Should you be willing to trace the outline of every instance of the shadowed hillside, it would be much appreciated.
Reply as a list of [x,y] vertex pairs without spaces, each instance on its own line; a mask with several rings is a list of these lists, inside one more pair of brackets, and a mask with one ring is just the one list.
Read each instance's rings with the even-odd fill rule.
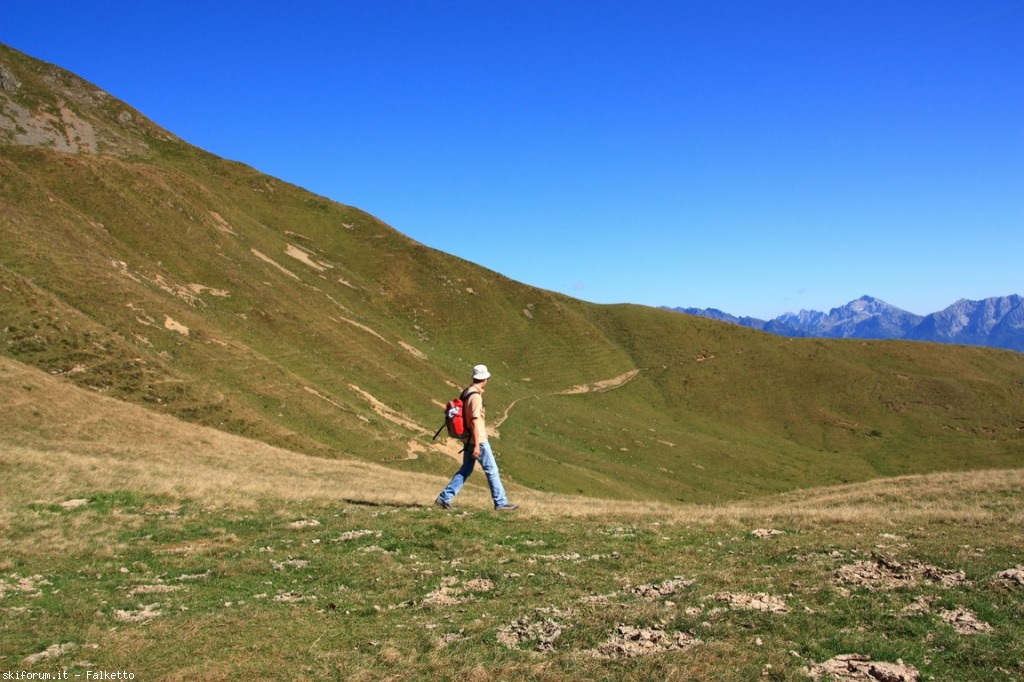
[[473,363],[488,363],[495,377],[488,391],[489,418],[498,428],[494,444],[508,482],[542,491],[627,499],[706,501],[927,471],[1021,466],[1024,462],[1024,356],[1013,352],[921,344],[780,338],[720,323],[638,306],[597,306],[514,282],[496,273],[424,246],[364,213],[190,146],[115,99],[63,70],[0,46],[0,353],[84,388],[184,420],[310,456],[371,461],[408,473],[451,474],[454,445],[431,443],[442,403],[457,391]]

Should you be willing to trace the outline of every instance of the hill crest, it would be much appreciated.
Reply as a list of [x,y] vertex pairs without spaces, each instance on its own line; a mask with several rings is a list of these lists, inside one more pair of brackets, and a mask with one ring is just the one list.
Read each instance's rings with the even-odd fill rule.
[[[983,349],[799,339],[782,343],[772,335],[640,306],[598,306],[529,286],[415,242],[372,216],[192,147],[108,96],[70,74],[4,47],[0,54],[6,85],[0,94],[5,122],[18,107],[51,126],[68,144],[0,142],[0,298],[3,308],[0,353],[91,391],[308,456],[375,462],[408,473],[450,476],[452,446],[431,443],[443,400],[482,361],[496,375],[487,400],[490,414],[503,416],[495,444],[507,482],[534,490],[633,500],[711,501],[910,473],[1020,465],[1024,372],[1019,354]],[[571,391],[625,376],[634,378],[609,390]]]

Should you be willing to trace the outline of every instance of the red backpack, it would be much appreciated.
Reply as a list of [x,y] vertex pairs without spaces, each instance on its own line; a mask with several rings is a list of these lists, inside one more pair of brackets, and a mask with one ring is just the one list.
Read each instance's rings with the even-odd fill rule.
[[441,432],[447,428],[448,435],[453,438],[464,441],[472,435],[464,413],[465,405],[470,395],[478,394],[478,391],[465,391],[460,397],[452,400],[447,403],[444,409],[444,423],[434,435],[433,439],[436,439]]

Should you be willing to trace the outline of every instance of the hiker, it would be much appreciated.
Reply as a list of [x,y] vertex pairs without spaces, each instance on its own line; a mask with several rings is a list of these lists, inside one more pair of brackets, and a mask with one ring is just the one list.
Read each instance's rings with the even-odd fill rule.
[[435,500],[435,504],[445,510],[454,509],[451,503],[475,468],[474,465],[478,460],[488,482],[495,509],[499,511],[515,511],[520,505],[509,503],[504,490],[495,458],[487,439],[483,401],[483,394],[491,374],[485,365],[478,365],[473,368],[472,385],[466,388],[461,395],[464,407],[468,436],[462,452],[463,463],[448,485]]

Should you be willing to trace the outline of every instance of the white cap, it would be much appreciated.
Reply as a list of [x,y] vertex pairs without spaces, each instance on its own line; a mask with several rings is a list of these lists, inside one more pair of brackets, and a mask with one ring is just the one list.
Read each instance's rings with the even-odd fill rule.
[[480,381],[488,379],[491,376],[486,366],[482,364],[480,365],[476,365],[473,369],[473,377],[472,377],[474,381]]

